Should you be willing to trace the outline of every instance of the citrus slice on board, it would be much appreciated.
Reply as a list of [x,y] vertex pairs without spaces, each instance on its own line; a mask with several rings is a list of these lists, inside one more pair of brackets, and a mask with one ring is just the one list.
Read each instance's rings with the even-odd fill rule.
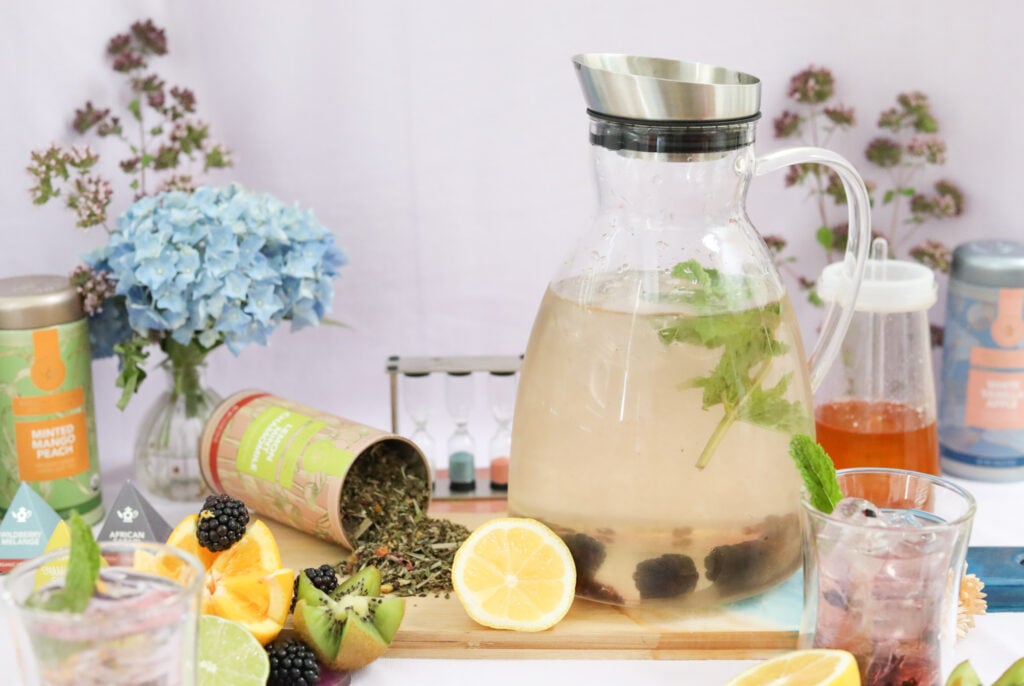
[[751,667],[727,682],[726,686],[828,686],[860,686],[861,682],[857,663],[852,654],[846,651],[827,649],[809,649],[793,651],[767,660]]
[[236,622],[213,616],[202,616],[199,623],[197,661],[197,686],[265,686],[270,672],[270,664],[267,652],[246,628]]
[[525,518],[499,518],[483,524],[467,538],[456,553],[452,568],[452,583],[457,596],[469,616],[481,625],[493,628],[526,631],[541,631],[551,628],[563,618],[571,606],[575,594],[576,571],[568,548],[559,536],[538,521]]

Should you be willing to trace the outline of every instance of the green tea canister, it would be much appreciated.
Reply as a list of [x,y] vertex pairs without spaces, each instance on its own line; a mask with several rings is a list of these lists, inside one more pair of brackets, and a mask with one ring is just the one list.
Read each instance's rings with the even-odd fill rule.
[[52,275],[34,275],[0,279],[0,515],[5,514],[21,482],[27,482],[64,518],[76,510],[88,523],[96,523],[103,515],[95,426],[88,327],[79,296],[67,277]]

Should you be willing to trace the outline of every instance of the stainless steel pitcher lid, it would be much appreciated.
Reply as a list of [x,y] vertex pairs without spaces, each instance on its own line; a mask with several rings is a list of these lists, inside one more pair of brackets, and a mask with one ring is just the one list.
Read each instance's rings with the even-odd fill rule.
[[605,53],[589,53],[574,56],[573,61],[588,109],[602,115],[648,121],[718,121],[744,119],[758,115],[760,104],[760,80],[752,75],[718,66],[657,58]]

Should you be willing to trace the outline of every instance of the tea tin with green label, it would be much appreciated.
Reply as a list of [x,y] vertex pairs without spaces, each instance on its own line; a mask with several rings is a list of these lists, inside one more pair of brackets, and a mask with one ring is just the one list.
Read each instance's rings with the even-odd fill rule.
[[[383,447],[399,457],[429,485],[425,493],[430,493],[430,472],[426,458],[417,446],[405,438],[256,390],[245,390],[237,393],[224,400],[208,418],[200,443],[200,465],[204,479],[211,490],[243,500],[255,512],[326,540],[353,548],[355,543],[344,528],[342,514],[342,492],[346,477],[356,460],[374,459],[375,448]],[[426,511],[428,502],[419,504]]]
[[65,276],[35,275],[0,279],[0,514],[5,514],[21,482],[29,483],[63,518],[76,511],[90,524],[99,521],[103,515],[95,427],[88,326],[78,295]]

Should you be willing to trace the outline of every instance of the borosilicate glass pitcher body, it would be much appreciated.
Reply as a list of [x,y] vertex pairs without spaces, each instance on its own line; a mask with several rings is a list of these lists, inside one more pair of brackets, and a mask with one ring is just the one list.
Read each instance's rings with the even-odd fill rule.
[[[859,281],[858,251],[867,234],[867,201],[858,176],[840,157],[815,149],[793,149],[759,161],[753,151],[758,102],[710,106],[698,97],[697,111],[685,103],[651,115],[651,94],[638,100],[642,118],[604,88],[613,75],[635,77],[638,69],[713,69],[704,66],[637,58],[585,55],[575,58],[589,107],[591,146],[599,196],[598,209],[580,245],[551,282],[539,308],[524,359],[513,425],[509,512],[542,520],[563,536],[577,562],[577,595],[608,603],[707,606],[755,594],[785,580],[800,565],[799,477],[787,449],[793,433],[813,434],[812,381],[840,341],[850,318],[841,303],[827,314],[810,369],[792,308],[769,252],[746,215],[745,197],[754,174],[812,158],[833,165],[851,188],[852,226],[863,222],[864,237],[852,231],[847,267],[852,284]],[[756,78],[720,69],[709,76],[674,73],[657,75],[658,87],[686,91],[693,81],[731,79],[753,88]]]

